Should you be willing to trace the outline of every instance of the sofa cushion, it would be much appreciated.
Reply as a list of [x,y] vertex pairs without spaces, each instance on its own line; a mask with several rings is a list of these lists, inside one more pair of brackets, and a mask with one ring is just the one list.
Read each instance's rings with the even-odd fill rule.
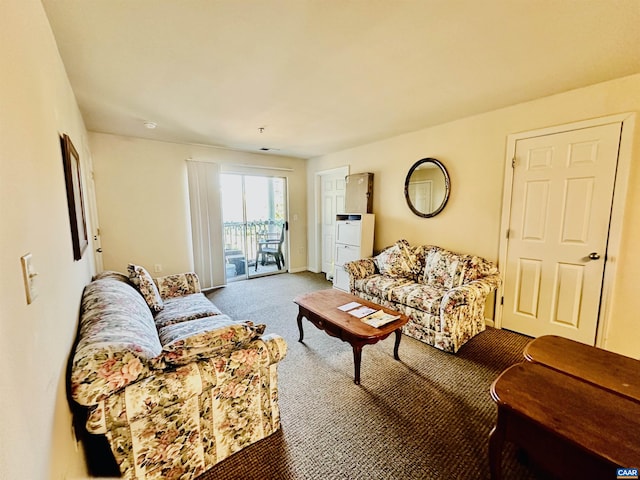
[[375,262],[380,273],[392,277],[404,277],[415,280],[422,270],[422,264],[419,257],[416,253],[416,250],[405,240],[398,240],[394,245],[386,249],[375,257]]
[[133,382],[150,374],[149,361],[159,355],[162,349],[151,311],[141,296],[123,275],[103,274],[85,288],[82,299],[79,338],[75,351],[71,371],[71,392],[74,399],[81,405],[93,405],[120,389]]
[[430,285],[434,285],[446,288],[453,288],[461,285],[464,279],[464,275],[466,266],[464,255],[460,255],[441,248],[432,248],[426,256],[424,270],[423,283]]
[[166,326],[159,330],[160,340],[163,346],[161,354],[151,362],[157,368],[162,368],[173,365],[180,365],[206,358],[210,358],[214,355],[240,348],[260,336],[265,331],[265,325],[261,324],[255,325],[249,321],[241,322],[233,320],[226,315],[220,315],[203,318]]
[[413,308],[434,315],[439,315],[440,306],[443,298],[448,289],[437,285],[428,285],[411,282],[403,285],[396,286],[391,289],[389,300],[393,302]]
[[362,279],[357,279],[354,283],[355,290],[360,291],[378,298],[388,299],[393,288],[396,288],[402,285],[413,283],[410,279],[404,278],[396,278],[385,275],[376,274]]
[[221,311],[201,293],[197,293],[179,297],[171,298],[167,298],[163,301],[164,307],[162,311],[158,312],[155,316],[155,324],[158,329],[162,328],[166,326],[200,318],[209,317],[221,314]]
[[129,277],[131,281],[138,289],[152,311],[157,312],[163,309],[163,302],[159,292],[151,276],[144,267],[132,264],[128,264],[128,269]]

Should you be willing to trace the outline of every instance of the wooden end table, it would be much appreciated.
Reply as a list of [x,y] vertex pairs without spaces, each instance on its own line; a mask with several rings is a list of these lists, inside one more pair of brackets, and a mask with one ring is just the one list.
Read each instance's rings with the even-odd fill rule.
[[524,358],[531,362],[537,363],[627,397],[640,402],[640,361],[595,347],[557,336],[542,336],[531,341],[524,349]]
[[[303,342],[303,335],[302,318],[304,317],[319,329],[324,331],[329,335],[340,339],[350,344],[353,348],[354,366],[354,383],[359,386],[360,382],[361,352],[364,345],[373,344],[388,337],[391,333],[395,333],[394,358],[399,361],[398,351],[401,339],[401,327],[407,323],[408,318],[396,311],[389,309],[336,289],[325,289],[296,297],[294,301],[299,307],[297,322],[300,335],[299,342]],[[400,315],[400,318],[379,328],[371,327],[358,318],[338,309],[338,307],[349,303],[354,302],[395,315]]]
[[640,403],[627,397],[561,372],[536,363],[522,362],[507,369],[496,379],[491,388],[491,395],[498,406],[497,424],[490,434],[489,455],[492,480],[500,479],[502,450],[505,441],[511,441],[524,449],[531,458],[545,470],[562,479],[592,478],[596,479],[615,478],[617,468],[637,468],[640,463]]

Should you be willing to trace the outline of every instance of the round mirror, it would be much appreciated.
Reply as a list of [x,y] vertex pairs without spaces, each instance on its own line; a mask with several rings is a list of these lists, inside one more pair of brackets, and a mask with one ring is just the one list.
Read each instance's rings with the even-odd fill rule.
[[446,169],[441,162],[433,158],[426,158],[418,161],[411,167],[406,177],[404,190],[405,198],[410,209],[418,216],[427,218],[432,217],[440,213],[448,201],[450,189],[450,181],[448,173]]

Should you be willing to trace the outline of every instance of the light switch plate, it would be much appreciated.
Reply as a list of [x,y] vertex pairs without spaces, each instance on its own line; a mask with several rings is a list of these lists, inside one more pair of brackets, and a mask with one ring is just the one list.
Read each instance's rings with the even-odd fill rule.
[[21,262],[22,266],[24,283],[27,302],[27,304],[31,304],[37,296],[37,291],[35,283],[35,278],[37,275],[33,268],[32,261],[32,253],[28,253],[21,257]]

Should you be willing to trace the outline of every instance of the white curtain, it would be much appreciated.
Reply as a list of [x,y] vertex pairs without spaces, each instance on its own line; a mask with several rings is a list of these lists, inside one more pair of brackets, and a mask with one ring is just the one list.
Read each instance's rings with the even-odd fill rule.
[[200,279],[201,287],[205,289],[225,285],[224,253],[222,216],[219,177],[219,164],[187,160],[188,179],[190,203],[194,269]]

